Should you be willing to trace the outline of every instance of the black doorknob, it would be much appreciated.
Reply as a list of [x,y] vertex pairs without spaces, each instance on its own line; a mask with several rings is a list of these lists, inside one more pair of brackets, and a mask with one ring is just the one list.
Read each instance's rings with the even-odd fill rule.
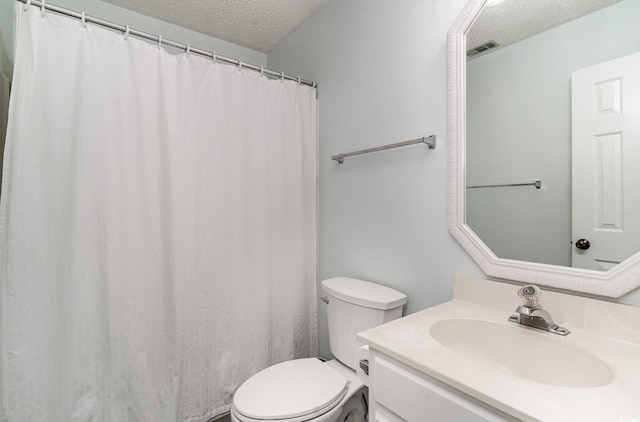
[[584,239],[580,239],[576,241],[575,245],[577,248],[582,250],[586,250],[590,248],[590,243],[588,240]]

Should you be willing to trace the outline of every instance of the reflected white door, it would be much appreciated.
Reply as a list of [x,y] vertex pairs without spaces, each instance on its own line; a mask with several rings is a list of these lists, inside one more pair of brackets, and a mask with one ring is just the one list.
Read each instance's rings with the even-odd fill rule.
[[573,72],[572,78],[572,267],[599,270],[607,270],[640,250],[640,52]]

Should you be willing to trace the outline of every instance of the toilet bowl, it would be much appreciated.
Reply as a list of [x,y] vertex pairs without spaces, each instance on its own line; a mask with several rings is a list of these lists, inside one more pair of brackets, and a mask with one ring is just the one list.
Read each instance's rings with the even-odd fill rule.
[[235,422],[255,422],[274,421],[301,422],[305,421],[320,422],[361,422],[366,420],[367,410],[366,402],[367,388],[352,369],[335,360],[324,362],[316,358],[308,358],[289,361],[269,367],[250,378],[237,391],[234,397],[230,419]]
[[298,359],[277,364],[262,370],[243,383],[234,394],[230,419],[235,422],[362,422],[367,421],[367,386],[356,373],[356,350],[362,346],[356,339],[357,333],[400,317],[407,299],[405,295],[382,285],[350,278],[339,277],[322,281],[323,301],[327,308],[330,348],[336,359],[324,362],[316,358]]

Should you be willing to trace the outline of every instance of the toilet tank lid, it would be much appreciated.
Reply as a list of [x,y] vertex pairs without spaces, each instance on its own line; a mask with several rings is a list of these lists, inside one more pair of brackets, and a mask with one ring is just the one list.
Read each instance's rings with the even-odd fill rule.
[[337,298],[347,302],[375,309],[386,310],[392,309],[403,306],[407,301],[407,296],[391,288],[375,283],[352,278],[342,277],[335,277],[321,282],[322,288],[325,292]]

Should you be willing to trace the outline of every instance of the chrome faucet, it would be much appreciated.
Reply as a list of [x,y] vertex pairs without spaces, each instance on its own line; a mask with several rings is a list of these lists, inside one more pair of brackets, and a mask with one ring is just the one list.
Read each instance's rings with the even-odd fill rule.
[[549,313],[539,305],[539,298],[541,294],[541,290],[537,286],[531,285],[527,285],[518,290],[518,296],[524,300],[523,304],[517,307],[515,313],[509,317],[509,321],[531,327],[540,329],[564,336],[570,333],[568,329],[561,327],[554,323]]

